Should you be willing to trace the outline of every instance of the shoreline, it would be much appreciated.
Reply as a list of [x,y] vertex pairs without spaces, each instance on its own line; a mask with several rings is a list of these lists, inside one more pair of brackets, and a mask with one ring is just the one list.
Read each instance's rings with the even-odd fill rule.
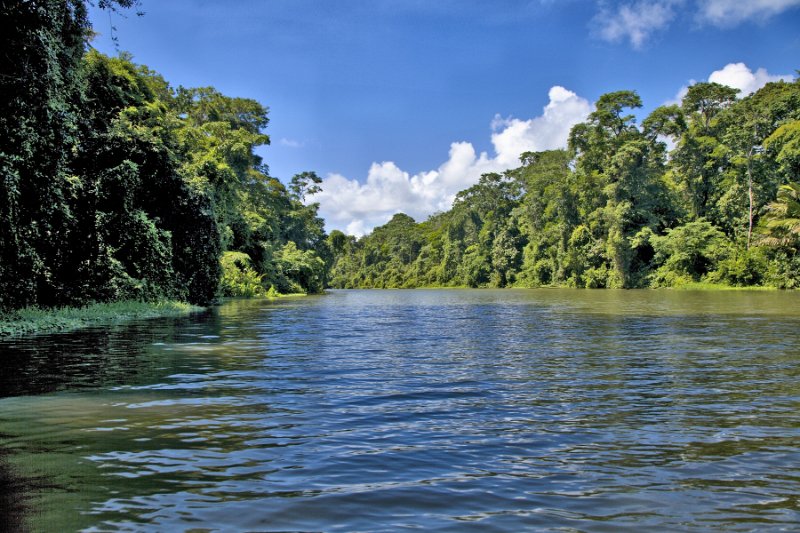
[[759,286],[755,285],[745,286],[738,286],[697,282],[665,287],[608,288],[604,287],[600,288],[572,287],[561,285],[523,286],[513,285],[502,287],[493,287],[483,286],[479,287],[423,285],[410,287],[330,287],[325,290],[397,290],[401,291],[409,290],[519,290],[551,289],[555,290],[568,289],[592,291],[706,291],[710,292],[721,291],[737,291],[776,292],[785,291],[790,292],[797,289],[787,289],[770,286]]
[[0,314],[0,339],[4,339],[42,334],[64,333],[91,327],[116,325],[135,320],[157,318],[181,317],[205,311],[207,308],[195,306],[184,302],[172,301],[144,302],[127,300],[108,303],[94,303],[79,307],[41,308],[31,307]]
[[[32,307],[0,314],[0,340],[43,334],[65,333],[92,327],[112,326],[135,320],[189,316],[189,315],[206,311],[208,307],[201,307],[178,301],[143,302],[127,300],[118,302],[89,304],[81,307],[42,308]],[[732,291],[775,292],[793,290],[764,286],[734,286],[696,282],[672,287],[652,287],[633,289],[592,289],[574,288],[578,290],[602,290],[687,291]],[[498,289],[489,287],[426,286],[417,287],[353,288],[349,290],[477,290]],[[251,297],[242,299],[272,301],[298,298],[308,296],[300,292],[272,297]],[[571,287],[553,286],[529,287],[509,286],[498,290],[559,289],[567,289]],[[330,287],[326,290],[347,290],[349,289]]]
[[[39,308],[35,306],[0,314],[0,341],[8,339],[44,334],[66,333],[87,328],[119,325],[135,320],[182,317],[207,311],[210,307],[202,307],[175,300],[167,300],[152,302],[144,302],[133,300],[125,300],[117,302],[93,303],[79,307]],[[242,298],[248,300],[259,300],[272,301],[304,297],[305,293],[291,293],[286,295]]]

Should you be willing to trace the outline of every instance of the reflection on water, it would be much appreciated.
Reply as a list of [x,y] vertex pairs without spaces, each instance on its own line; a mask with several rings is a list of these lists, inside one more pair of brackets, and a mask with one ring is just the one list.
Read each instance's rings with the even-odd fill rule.
[[0,375],[0,511],[7,529],[56,530],[134,530],[383,531],[411,528],[442,531],[597,530],[789,530],[800,522],[800,295],[790,293],[627,291],[450,291],[335,291],[326,296],[279,302],[233,301],[203,316],[1,344],[4,363]]

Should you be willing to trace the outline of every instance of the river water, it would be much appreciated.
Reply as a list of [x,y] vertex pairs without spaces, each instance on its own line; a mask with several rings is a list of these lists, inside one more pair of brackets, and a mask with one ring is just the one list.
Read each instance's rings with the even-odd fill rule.
[[294,531],[703,531],[800,530],[800,293],[544,290],[414,290],[410,291],[335,291],[323,296],[274,302],[232,301],[198,316],[0,343],[0,525],[9,530]]

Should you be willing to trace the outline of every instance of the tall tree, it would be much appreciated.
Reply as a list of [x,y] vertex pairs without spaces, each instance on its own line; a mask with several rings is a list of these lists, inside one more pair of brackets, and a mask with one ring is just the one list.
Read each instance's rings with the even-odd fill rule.
[[[0,127],[4,134],[0,137],[0,292],[0,307],[17,307],[37,302],[52,303],[54,294],[58,292],[57,272],[66,261],[62,245],[73,217],[67,202],[73,186],[67,166],[71,148],[75,140],[81,86],[80,67],[89,26],[85,2],[81,0],[0,0],[0,18],[3,22],[3,30],[0,34]],[[102,0],[99,7],[131,7],[133,0]]]

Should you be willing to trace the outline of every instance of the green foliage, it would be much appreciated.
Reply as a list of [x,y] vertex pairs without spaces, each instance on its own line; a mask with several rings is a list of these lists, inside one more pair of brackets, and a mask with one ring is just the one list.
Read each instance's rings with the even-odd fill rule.
[[302,202],[307,196],[313,195],[321,191],[319,184],[323,181],[313,172],[303,172],[292,177],[291,182],[290,189],[294,197]]
[[767,269],[764,275],[764,284],[770,286],[782,289],[796,289],[800,288],[800,255],[793,252],[779,249],[777,250],[769,249],[771,253],[767,254],[769,260]]
[[764,147],[772,153],[783,174],[789,177],[790,181],[800,181],[800,120],[793,120],[782,125],[775,130],[764,142]]
[[176,301],[162,301],[144,302],[132,300],[109,303],[97,303],[81,307],[42,308],[36,307],[28,307],[0,314],[0,337],[28,335],[32,334],[65,332],[88,327],[105,326],[143,319],[183,316],[202,311],[202,308]]
[[[777,82],[737,101],[736,90],[712,82],[693,85],[681,104],[656,108],[638,127],[628,109],[642,106],[636,92],[620,91],[601,96],[586,122],[576,125],[569,135],[569,149],[522,154],[520,167],[501,174],[486,174],[477,184],[458,194],[452,209],[417,225],[403,214],[359,240],[337,232],[330,242],[333,258],[331,285],[340,287],[492,286],[655,287],[740,285],[770,285],[784,288],[800,286],[797,251],[800,240],[797,185],[789,184],[800,177],[800,83]],[[666,138],[675,147],[668,152]]]
[[[157,73],[133,63],[128,55],[110,58],[84,47],[89,28],[83,0],[0,3],[0,15],[8,29],[0,37],[4,53],[0,59],[0,178],[0,310],[32,306],[80,305],[92,301],[177,298],[205,306],[218,296],[225,264],[224,293],[257,293],[252,281],[257,278],[260,285],[315,292],[325,286],[331,255],[316,204],[304,205],[304,196],[318,191],[319,177],[307,171],[294,180],[292,193],[272,176],[254,150],[270,141],[262,131],[268,123],[267,108],[254,100],[228,97],[211,88],[173,88]],[[228,261],[219,262],[223,251],[246,255],[252,260],[235,280]],[[98,6],[113,10],[137,6],[136,0],[102,0]],[[292,253],[280,255],[292,242],[301,253],[299,268]]]
[[53,281],[64,261],[56,243],[63,241],[71,221],[72,213],[67,202],[70,188],[68,164],[69,148],[75,141],[77,114],[76,104],[80,93],[80,79],[77,74],[83,52],[83,36],[87,25],[86,10],[82,1],[49,0],[38,2],[0,1],[0,17],[4,28],[0,35],[0,97],[0,248],[0,308],[11,308],[31,305],[49,297],[53,290]]
[[727,86],[712,82],[703,82],[695,84],[688,88],[687,92],[682,101],[682,107],[685,113],[691,117],[691,121],[697,124],[706,132],[712,127],[712,120],[720,111],[729,107],[735,102],[736,96],[739,91]]
[[778,247],[784,247],[796,252],[800,244],[800,183],[791,182],[782,186],[778,193],[777,199],[766,207],[766,215],[762,221],[761,231],[759,242],[765,246]]
[[247,297],[266,296],[267,294],[263,284],[264,274],[259,274],[253,269],[250,257],[246,253],[229,251],[222,254],[220,261],[222,269],[221,288],[223,295],[227,297]]
[[729,242],[720,230],[707,221],[701,219],[667,231],[663,236],[654,236],[650,239],[655,252],[654,263],[658,267],[653,274],[653,282],[655,286],[669,286],[686,280],[699,281],[707,274],[716,268],[717,263],[729,257],[731,253],[731,247]]
[[[327,236],[314,199],[322,180],[313,172],[298,173],[287,187],[271,175],[256,150],[267,143],[268,108],[251,99],[227,97],[213,88],[174,88],[158,74],[122,55],[113,59],[86,49],[87,9],[83,0],[0,1],[4,30],[0,37],[0,155],[0,309],[81,304],[91,301],[176,298],[207,305],[219,295],[259,295],[280,292],[321,292],[325,287],[512,286],[632,287],[685,285],[698,282],[787,287],[800,286],[797,249],[800,244],[800,82],[776,82],[738,100],[735,90],[712,82],[692,85],[680,105],[656,108],[639,126],[630,110],[643,106],[635,91],[618,91],[600,96],[590,117],[570,131],[568,149],[522,154],[519,168],[483,175],[475,185],[457,194],[452,209],[420,223],[401,213],[360,240],[337,231]],[[121,9],[136,6],[136,0],[100,0],[99,7]]]
[[713,283],[719,283],[732,286],[757,286],[762,284],[767,275],[769,267],[767,254],[761,249],[757,248],[736,250],[735,254],[719,261],[715,270],[707,276],[707,280]]
[[324,287],[325,263],[313,250],[300,250],[293,241],[289,241],[283,246],[278,255],[278,259],[282,276],[278,290],[283,293],[297,293],[302,292],[317,293],[322,291]]

